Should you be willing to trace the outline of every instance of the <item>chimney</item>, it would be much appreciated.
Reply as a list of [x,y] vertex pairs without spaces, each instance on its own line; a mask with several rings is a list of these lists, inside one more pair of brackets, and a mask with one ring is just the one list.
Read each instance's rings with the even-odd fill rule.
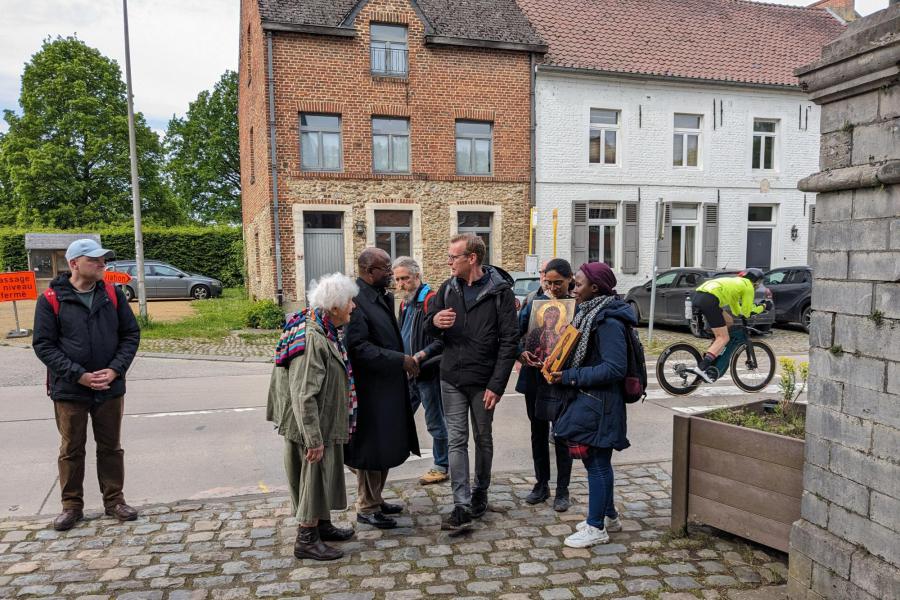
[[855,0],[819,0],[807,6],[810,8],[826,9],[845,21],[849,22],[857,19],[861,16],[855,11]]

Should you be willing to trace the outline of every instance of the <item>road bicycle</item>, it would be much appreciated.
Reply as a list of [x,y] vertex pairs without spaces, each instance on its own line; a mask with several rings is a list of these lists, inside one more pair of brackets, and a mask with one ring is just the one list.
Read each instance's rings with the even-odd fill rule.
[[[769,345],[761,341],[751,339],[750,334],[762,333],[749,325],[746,318],[741,318],[741,324],[733,326],[729,331],[730,339],[724,350],[714,363],[705,372],[714,380],[721,378],[730,370],[732,380],[738,388],[746,392],[758,392],[764,389],[774,377],[776,365],[775,354]],[[684,342],[677,342],[664,349],[657,360],[656,373],[659,384],[667,393],[677,396],[691,394],[705,381],[690,369],[697,367],[702,358],[701,352],[692,345]]]

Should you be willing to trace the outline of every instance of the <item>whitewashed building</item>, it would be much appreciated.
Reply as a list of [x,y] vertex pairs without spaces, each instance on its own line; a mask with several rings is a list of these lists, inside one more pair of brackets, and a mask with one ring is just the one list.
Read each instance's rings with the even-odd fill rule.
[[[519,0],[550,50],[536,69],[535,252],[543,259],[554,255],[571,260],[575,267],[588,260],[606,261],[618,273],[620,293],[650,277],[655,253],[660,269],[684,265],[728,269],[805,264],[815,197],[797,190],[797,180],[819,170],[819,108],[806,100],[792,69],[814,59],[823,45],[844,31],[844,23],[828,10],[767,5],[737,0],[643,0],[639,2],[612,0]],[[665,239],[659,243],[654,234],[656,200],[665,202]],[[553,212],[558,215],[554,253]]]

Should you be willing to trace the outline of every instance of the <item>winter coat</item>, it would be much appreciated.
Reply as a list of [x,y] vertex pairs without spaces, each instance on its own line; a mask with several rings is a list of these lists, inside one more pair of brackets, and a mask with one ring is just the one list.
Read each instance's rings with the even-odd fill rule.
[[[504,393],[511,371],[518,356],[518,329],[512,278],[502,269],[492,266],[483,266],[484,271],[488,274],[488,281],[470,306],[466,306],[462,288],[463,282],[453,276],[442,284],[429,308],[426,318],[426,332],[444,343],[440,372],[442,380],[458,388],[487,389],[499,395]],[[456,314],[456,321],[451,328],[444,330],[434,326],[433,317],[440,311],[452,306]]]
[[[117,307],[113,304],[102,282],[97,283],[90,310],[77,297],[68,272],[60,275],[50,283],[59,302],[59,315],[55,315],[48,300],[42,294],[38,299],[35,310],[33,345],[35,354],[48,368],[48,392],[53,401],[70,401],[86,403],[99,403],[125,395],[125,375],[136,354],[140,338],[140,330],[135,317],[122,291],[116,287]],[[111,382],[109,390],[94,390],[77,382],[83,374],[107,368],[114,370],[119,375]]]
[[561,385],[576,389],[575,398],[567,407],[554,425],[555,434],[560,438],[599,448],[610,448],[622,450],[630,446],[627,436],[626,411],[623,392],[623,382],[627,368],[626,323],[637,326],[632,309],[623,300],[615,299],[595,317],[591,332],[592,336],[582,367],[563,370]]
[[304,352],[292,360],[288,368],[274,366],[271,378],[268,397],[266,419],[275,424],[279,434],[307,449],[346,443],[349,438],[349,381],[341,354],[336,345],[327,338],[321,326],[309,319],[306,324],[306,346]]
[[352,313],[350,322],[344,326],[345,342],[352,367],[358,399],[358,411],[357,428],[350,441],[345,447],[345,464],[353,468],[368,470],[385,470],[402,464],[411,454],[420,454],[408,386],[407,375],[403,368],[405,354],[399,327],[393,311],[394,297],[371,286],[361,279],[356,279],[361,292],[354,300],[356,307]]
[[433,302],[435,294],[424,282],[417,290],[411,302],[401,302],[399,324],[402,331],[406,319],[412,319],[411,344],[411,352],[413,356],[420,351],[424,353],[425,357],[420,363],[420,371],[417,379],[423,381],[432,380],[439,375],[439,368],[443,344],[440,340],[436,340],[425,331],[425,305]]

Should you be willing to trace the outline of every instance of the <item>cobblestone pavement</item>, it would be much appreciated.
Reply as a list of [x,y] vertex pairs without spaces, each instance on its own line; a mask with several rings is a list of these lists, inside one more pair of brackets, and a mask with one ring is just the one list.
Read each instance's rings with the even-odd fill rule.
[[[520,475],[496,475],[491,490],[491,509],[468,534],[455,537],[439,530],[439,520],[451,505],[449,484],[422,487],[413,481],[390,483],[385,497],[399,497],[407,507],[396,530],[383,531],[356,524],[357,535],[342,545],[346,557],[330,564],[295,560],[291,551],[297,528],[286,497],[270,495],[144,507],[137,522],[120,524],[95,512],[70,532],[53,532],[47,519],[0,520],[0,598],[38,597],[92,600],[226,599],[283,597],[337,600],[440,598],[480,598],[554,600],[595,597],[663,600],[722,599],[785,599],[786,556],[705,528],[693,528],[689,537],[674,537],[669,531],[670,479],[663,463],[617,467],[616,497],[625,530],[611,534],[611,543],[588,549],[570,549],[561,543],[585,515],[586,478],[575,476],[571,489],[573,506],[568,513],[555,513],[546,503],[533,507],[523,502],[534,480]],[[351,520],[352,511],[346,511],[334,520],[345,523]]]

